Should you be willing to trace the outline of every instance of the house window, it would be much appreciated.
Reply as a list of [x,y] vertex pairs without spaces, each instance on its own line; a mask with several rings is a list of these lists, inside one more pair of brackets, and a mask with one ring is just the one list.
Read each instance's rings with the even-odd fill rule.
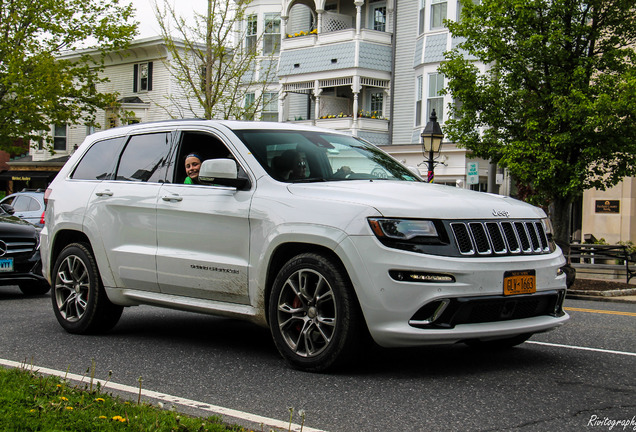
[[148,91],[152,90],[152,80],[153,62],[134,64],[134,69],[133,76],[134,74],[133,85],[133,92],[139,92]]
[[263,55],[275,55],[279,54],[281,37],[280,32],[280,14],[276,13],[267,13],[264,17]]
[[423,76],[417,76],[416,91],[416,96],[415,119],[415,126],[421,126],[422,111],[422,107],[423,85]]
[[441,92],[444,88],[444,74],[435,73],[429,75],[429,80],[426,117],[429,118],[434,108],[438,120],[441,124],[443,121],[443,116],[444,98]]
[[54,150],[65,151],[67,150],[67,129],[66,125],[55,125],[53,129]]
[[382,117],[383,113],[383,103],[384,91],[379,91],[377,92],[372,92],[370,95],[370,112],[377,117]]
[[257,49],[256,43],[257,45],[257,15],[253,14],[248,16],[247,20],[246,41],[246,51],[252,52]]
[[254,118],[254,109],[255,97],[255,93],[247,93],[245,96],[245,107],[244,120],[253,120]]
[[425,30],[425,0],[420,0],[419,19],[419,33],[417,34],[423,34]]
[[446,0],[431,0],[431,23],[430,28],[432,29],[439,28],[443,27],[443,20],[446,19],[447,9],[447,4]]
[[263,93],[263,108],[261,116],[261,121],[271,121],[275,122],[278,121],[278,94],[273,92],[269,93]]
[[380,4],[374,4],[372,7],[372,18],[371,27],[373,30],[385,32],[386,30],[386,6],[384,2]]

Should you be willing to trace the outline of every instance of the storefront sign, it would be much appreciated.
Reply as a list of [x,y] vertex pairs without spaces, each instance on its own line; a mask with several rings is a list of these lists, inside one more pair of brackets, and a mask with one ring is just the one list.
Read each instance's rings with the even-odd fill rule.
[[25,176],[12,176],[11,179],[13,181],[30,181],[31,179],[31,177]]
[[620,200],[595,200],[595,213],[620,213]]

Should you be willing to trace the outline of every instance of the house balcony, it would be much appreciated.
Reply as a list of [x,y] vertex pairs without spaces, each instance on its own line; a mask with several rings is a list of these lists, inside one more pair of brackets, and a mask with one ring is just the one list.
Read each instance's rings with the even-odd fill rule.
[[[322,33],[313,33],[305,31],[296,33],[297,36],[290,34],[283,38],[281,45],[281,51],[300,49],[304,49],[319,46],[341,43],[350,42],[356,39],[356,30],[352,28],[337,31]],[[392,40],[392,34],[390,33],[361,28],[359,40],[365,42],[385,45],[390,47]]]
[[336,117],[334,118],[321,118],[315,120],[315,125],[317,126],[334,130],[344,131],[361,130],[369,132],[384,133],[389,133],[389,121],[386,119],[378,119],[359,117],[357,119],[357,127],[354,127],[354,119],[351,117],[340,118]]

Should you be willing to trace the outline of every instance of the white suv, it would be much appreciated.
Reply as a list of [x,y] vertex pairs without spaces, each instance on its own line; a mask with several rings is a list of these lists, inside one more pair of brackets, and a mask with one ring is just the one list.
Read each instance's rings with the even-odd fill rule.
[[[276,123],[181,120],[134,125],[91,134],[65,165],[47,191],[46,223],[41,235],[43,272],[53,286],[52,301],[58,321],[70,333],[92,333],[110,330],[117,322],[124,306],[146,304],[245,319],[270,328],[278,350],[293,367],[313,371],[327,370],[350,358],[368,333],[379,346],[391,347],[463,342],[482,345],[511,346],[524,342],[530,335],[557,327],[569,319],[562,307],[566,291],[565,260],[552,240],[550,225],[543,210],[513,199],[427,183],[381,150],[356,138],[329,130]],[[199,175],[204,184],[185,184],[184,158],[194,151],[203,160]]]

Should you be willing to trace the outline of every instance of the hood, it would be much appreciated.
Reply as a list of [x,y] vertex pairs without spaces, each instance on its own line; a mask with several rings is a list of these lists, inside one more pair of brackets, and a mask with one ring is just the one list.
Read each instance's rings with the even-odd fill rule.
[[479,192],[448,186],[417,182],[373,180],[335,182],[291,184],[287,187],[291,194],[314,200],[336,201],[373,207],[386,217],[424,218],[441,219],[472,219],[541,218],[546,217],[545,212],[539,208],[509,197]]
[[36,237],[37,230],[34,225],[15,216],[0,215],[0,238],[11,237]]

